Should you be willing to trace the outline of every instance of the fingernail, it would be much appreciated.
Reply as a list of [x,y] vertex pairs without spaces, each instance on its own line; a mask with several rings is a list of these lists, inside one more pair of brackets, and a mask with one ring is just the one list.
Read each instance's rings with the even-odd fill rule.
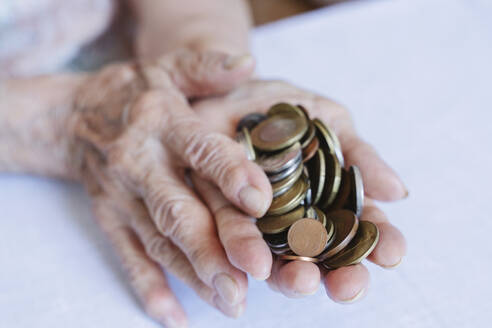
[[401,264],[403,259],[403,257],[399,259],[395,264],[389,265],[380,265],[384,268],[387,269],[391,269],[395,268]]
[[348,304],[353,303],[360,299],[364,294],[366,289],[364,288],[360,290],[355,296],[351,298],[346,300],[341,300],[337,302],[343,304]]
[[238,301],[239,292],[237,284],[233,278],[229,274],[221,273],[216,276],[213,283],[215,288],[217,292],[224,301],[232,305],[237,303]]
[[257,217],[261,217],[267,210],[267,200],[264,194],[259,190],[251,186],[247,186],[242,188],[239,194],[239,198],[242,204],[253,216]]
[[186,328],[187,326],[187,322],[181,318],[177,318],[173,316],[168,316],[170,317],[165,318],[164,323],[167,328]]
[[230,317],[237,318],[242,315],[245,309],[245,304],[244,302],[233,306],[224,302],[220,296],[215,296],[214,300],[213,300],[215,305],[221,312]]
[[252,56],[248,54],[243,55],[235,56],[230,56],[225,60],[224,64],[224,68],[227,70],[233,70],[250,66],[254,63],[254,60]]
[[259,281],[263,281],[267,280],[270,276],[271,275],[271,271],[266,272],[265,274],[261,275],[251,275],[255,280]]

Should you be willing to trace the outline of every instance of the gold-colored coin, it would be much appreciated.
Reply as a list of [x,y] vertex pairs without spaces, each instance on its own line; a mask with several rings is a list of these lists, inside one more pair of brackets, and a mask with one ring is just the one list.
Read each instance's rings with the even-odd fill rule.
[[312,121],[315,126],[317,130],[317,135],[322,145],[326,146],[329,151],[337,157],[338,161],[343,168],[344,164],[344,160],[340,144],[338,138],[320,119],[315,119]]
[[357,166],[351,166],[349,170],[351,189],[351,191],[347,205],[345,208],[347,208],[351,210],[355,213],[357,217],[361,216],[363,210],[364,196],[364,190],[362,177],[360,171]]
[[314,257],[320,254],[325,248],[328,238],[327,232],[324,226],[319,221],[308,218],[298,220],[289,228],[287,238],[289,247],[296,255],[310,257]]
[[302,156],[302,152],[301,147],[299,142],[293,143],[293,145],[279,153],[273,154],[265,154],[257,158],[256,163],[263,169],[265,173],[272,175],[283,171],[294,165]]
[[303,106],[299,104],[295,107],[298,107],[303,113],[308,120],[310,120],[310,116],[306,108]]
[[307,177],[303,175],[294,184],[288,191],[281,195],[273,199],[270,207],[266,214],[269,216],[277,215],[281,215],[286,213],[292,210],[301,204],[306,195],[306,193],[309,187],[309,183]]
[[313,158],[305,164],[309,174],[311,185],[312,194],[313,200],[313,204],[317,204],[321,198],[324,189],[326,172],[326,167],[325,158],[324,154],[322,150],[318,149],[318,150]]
[[263,151],[276,151],[288,147],[301,139],[308,129],[308,123],[304,116],[294,113],[282,113],[270,117],[258,124],[251,132],[251,136],[254,147]]
[[285,178],[284,179],[274,183],[272,183],[272,187],[273,197],[277,197],[283,194],[289,190],[298,179],[299,179],[303,172],[303,165],[298,165],[297,169],[290,175]]
[[328,248],[320,254],[318,258],[325,260],[332,257],[338,253],[347,246],[356,234],[359,224],[358,220],[354,213],[348,210],[337,210],[326,214],[327,218],[327,221],[331,221],[334,225],[335,232],[334,239]]
[[337,195],[334,201],[330,207],[329,210],[335,210],[345,208],[346,208],[347,201],[348,202],[352,187],[351,176],[351,175],[348,170],[342,169],[342,178],[340,187]]
[[287,237],[288,231],[288,230],[282,232],[274,234],[263,234],[263,238],[269,247],[272,249],[274,248],[277,249],[288,247]]
[[256,224],[258,228],[262,233],[269,234],[274,234],[279,233],[286,230],[296,221],[303,218],[305,213],[305,209],[303,206],[299,206],[292,211],[282,215],[276,216],[268,216],[257,220]]
[[248,159],[253,161],[256,157],[256,154],[254,149],[252,143],[249,131],[246,127],[243,127],[237,134],[235,140],[236,138],[236,143],[237,142],[243,146],[246,153]]
[[[327,223],[327,219],[325,214],[322,210],[317,207],[313,207],[313,208],[316,212],[316,216],[318,221],[321,222],[326,228]],[[329,239],[331,237],[330,232],[331,231],[327,231],[329,235]]]
[[335,232],[335,228],[333,223],[330,219],[329,221],[326,216],[322,210],[316,207],[315,207],[318,217],[318,221],[319,221],[324,225],[327,232],[328,238],[327,245],[326,245],[324,250],[326,250],[331,244],[334,238]]
[[336,255],[329,259],[324,261],[323,264],[327,269],[335,269],[341,267],[359,263],[368,256],[369,256],[376,246],[379,239],[379,232],[377,226],[371,222],[367,221],[360,221],[358,230],[356,235],[348,245]]
[[291,254],[281,254],[283,255],[279,255],[279,259],[283,260],[287,260],[290,261],[295,260],[307,262],[317,263],[320,261],[316,258],[303,256],[299,256]]
[[270,108],[267,113],[268,116],[272,116],[280,114],[293,114],[298,115],[307,119],[307,118],[301,108],[292,105],[287,103],[278,103],[270,107]]
[[303,149],[305,149],[312,141],[315,137],[316,133],[316,129],[314,125],[311,121],[308,121],[308,126],[309,124],[308,130],[301,140],[300,141],[302,150]]
[[325,168],[326,172],[325,178],[325,182],[323,190],[318,206],[322,209],[326,210],[332,204],[336,197],[340,187],[342,176],[342,168],[335,156],[329,153],[323,149],[325,157]]
[[303,149],[302,153],[303,159],[302,159],[304,163],[310,160],[316,153],[319,148],[319,141],[317,138],[313,138],[311,142],[307,147]]

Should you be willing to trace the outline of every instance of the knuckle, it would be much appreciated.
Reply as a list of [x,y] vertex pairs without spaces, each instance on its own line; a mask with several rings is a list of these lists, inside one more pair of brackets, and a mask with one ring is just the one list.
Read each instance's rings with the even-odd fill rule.
[[195,266],[201,267],[203,270],[203,267],[212,261],[213,257],[211,256],[206,248],[196,247],[192,248],[194,249],[189,250],[188,255],[191,263]]
[[170,255],[170,242],[168,239],[158,235],[154,235],[145,245],[146,253],[153,259],[163,266],[167,266],[172,260],[169,255]]
[[185,200],[178,198],[180,196],[175,196],[174,198],[164,197],[161,196],[156,199],[157,205],[152,207],[155,208],[153,215],[159,230],[163,235],[169,237],[174,240],[178,240],[181,239],[188,229],[187,230],[186,224],[187,220],[183,218],[187,215],[187,203]]

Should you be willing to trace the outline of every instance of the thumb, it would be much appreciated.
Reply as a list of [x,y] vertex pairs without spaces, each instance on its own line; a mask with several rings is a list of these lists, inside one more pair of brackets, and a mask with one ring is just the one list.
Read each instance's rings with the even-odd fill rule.
[[251,55],[247,54],[236,56],[228,55],[224,53],[208,51],[200,52],[188,50],[180,50],[161,57],[154,62],[142,65],[143,72],[148,83],[151,88],[165,88],[174,87],[179,89],[187,98],[200,97],[225,93],[235,88],[242,83],[248,80],[254,71],[255,63],[254,59]]

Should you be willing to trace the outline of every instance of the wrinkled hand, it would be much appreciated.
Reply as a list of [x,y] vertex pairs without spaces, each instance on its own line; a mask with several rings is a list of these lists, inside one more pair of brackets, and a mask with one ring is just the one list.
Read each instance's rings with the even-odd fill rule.
[[[360,168],[363,176],[367,201],[363,210],[362,219],[372,221],[378,226],[380,233],[379,243],[370,256],[369,260],[385,268],[393,267],[399,264],[406,251],[405,241],[400,231],[390,224],[386,216],[368,197],[376,200],[393,201],[406,197],[407,192],[401,181],[387,164],[380,158],[372,147],[358,137],[353,127],[348,111],[332,101],[281,82],[264,82],[256,81],[247,84],[221,98],[214,98],[197,102],[193,106],[203,121],[210,122],[210,129],[233,137],[238,121],[245,115],[252,112],[265,112],[272,105],[278,102],[286,102],[294,104],[302,104],[310,113],[311,117],[319,117],[336,133],[340,140],[347,166],[356,165]],[[268,281],[271,287],[289,297],[298,297],[314,293],[318,289],[321,275],[329,297],[338,302],[349,302],[357,299],[364,294],[369,282],[369,272],[362,263],[328,272],[322,271],[315,264],[299,261],[287,262],[275,260],[273,265],[272,274]],[[194,185],[211,210],[215,217],[219,236],[232,263],[241,263],[244,267],[253,268],[268,262],[271,255],[253,221],[227,201],[216,187],[198,176],[193,176]]]
[[[201,118],[189,107],[187,99],[225,92],[247,79],[253,70],[254,63],[250,57],[229,57],[216,53],[199,54],[183,51],[166,56],[154,63],[137,66],[133,64],[114,65],[87,77],[77,94],[72,124],[82,166],[80,174],[92,198],[97,221],[110,239],[128,272],[132,286],[150,315],[170,327],[183,326],[186,321],[184,312],[168,285],[161,268],[176,275],[192,288],[207,302],[230,316],[237,316],[243,309],[247,286],[245,271],[260,279],[266,279],[271,269],[271,257],[253,267],[248,267],[249,262],[229,262],[216,232],[216,225],[209,211],[185,181],[185,170],[188,169],[217,187],[227,200],[251,216],[262,216],[269,206],[271,198],[271,188],[261,169],[247,160],[242,148],[228,137],[209,128],[216,117]],[[235,229],[235,225],[224,222],[220,230]]]

